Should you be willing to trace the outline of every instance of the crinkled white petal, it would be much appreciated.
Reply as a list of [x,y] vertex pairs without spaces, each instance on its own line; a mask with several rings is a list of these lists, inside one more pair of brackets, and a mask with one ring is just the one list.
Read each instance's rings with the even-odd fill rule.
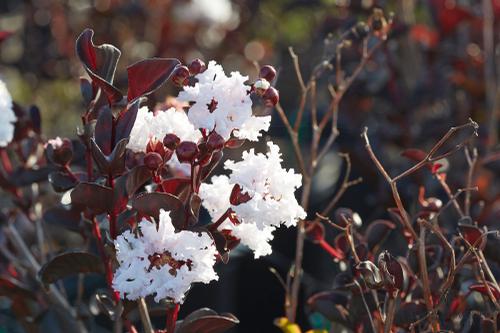
[[[203,184],[200,188],[200,195],[204,206],[209,212],[213,220],[218,219],[230,207],[242,224],[235,226],[228,220],[221,225],[221,229],[232,230],[232,234],[242,240],[240,241],[254,251],[255,257],[270,254],[271,250],[269,242],[273,237],[272,232],[281,225],[289,226],[296,225],[297,221],[306,217],[305,211],[298,203],[295,197],[295,190],[301,186],[301,175],[294,173],[293,169],[287,171],[281,167],[281,156],[277,145],[269,142],[269,152],[265,155],[260,153],[256,154],[253,149],[243,153],[243,160],[238,162],[227,161],[224,166],[231,171],[230,176],[213,176],[210,184]],[[236,183],[241,187],[243,192],[247,192],[251,197],[250,201],[236,205],[231,205],[229,200],[232,189]]]
[[[248,76],[243,76],[238,72],[232,72],[228,78],[224,72],[223,68],[214,61],[210,61],[206,70],[202,73],[196,75],[197,83],[193,86],[185,86],[183,90],[179,94],[178,99],[181,101],[190,102],[191,106],[188,112],[189,119],[196,128],[203,129],[209,132],[214,130],[225,139],[229,138],[233,132],[238,138],[256,141],[263,131],[267,131],[269,127],[270,117],[255,117],[252,113],[252,101],[248,92],[251,88],[244,83],[248,80]],[[213,100],[217,103],[214,110],[210,110],[210,106]]]
[[[153,294],[156,302],[167,297],[182,304],[185,294],[194,282],[206,283],[219,278],[213,268],[215,261],[216,249],[210,236],[205,233],[196,233],[188,231],[175,232],[171,219],[168,212],[161,210],[158,231],[155,224],[146,220],[141,221],[138,226],[140,233],[138,237],[127,230],[116,238],[115,245],[119,266],[115,273],[113,280],[113,287],[125,298],[133,300]],[[169,252],[171,257],[178,261],[189,261],[190,265],[185,264],[176,270],[176,274],[171,274],[171,266],[165,263],[162,267],[151,266],[149,257],[155,254],[159,254]]]
[[5,147],[12,141],[14,134],[15,127],[14,124],[17,120],[17,119],[13,110],[13,103],[12,98],[4,82],[0,79],[0,147]]

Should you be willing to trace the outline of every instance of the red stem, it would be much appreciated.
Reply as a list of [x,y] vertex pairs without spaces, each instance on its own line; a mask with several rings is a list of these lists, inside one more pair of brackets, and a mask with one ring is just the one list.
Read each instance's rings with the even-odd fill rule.
[[2,165],[6,173],[8,174],[12,173],[13,168],[9,157],[7,153],[6,149],[0,149],[0,153]]
[[344,257],[341,253],[334,248],[328,243],[323,239],[321,239],[318,243],[322,248],[334,258],[339,259],[343,259]]
[[208,226],[209,231],[214,231],[228,218],[230,213],[231,213],[231,208],[227,209],[225,213],[220,216],[218,220],[212,224]]
[[172,309],[172,307],[167,307],[167,324],[166,329],[167,333],[174,333],[179,310],[180,306],[177,302]]

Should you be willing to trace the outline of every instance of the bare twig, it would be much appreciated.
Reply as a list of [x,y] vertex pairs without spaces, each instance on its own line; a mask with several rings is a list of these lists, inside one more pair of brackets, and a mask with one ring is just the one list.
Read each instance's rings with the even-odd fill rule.
[[143,327],[143,331],[146,333],[150,333],[154,332],[149,314],[145,300],[141,297],[142,298],[139,298],[137,302],[140,316]]
[[[465,154],[469,169],[468,171],[467,180],[467,185],[465,185],[469,188],[472,187],[473,175],[476,163],[477,163],[478,155],[477,149],[475,147],[472,151],[472,157],[471,155],[467,146],[466,146],[464,152],[465,150]],[[464,212],[466,216],[470,216],[471,194],[469,191],[465,193],[464,208]]]

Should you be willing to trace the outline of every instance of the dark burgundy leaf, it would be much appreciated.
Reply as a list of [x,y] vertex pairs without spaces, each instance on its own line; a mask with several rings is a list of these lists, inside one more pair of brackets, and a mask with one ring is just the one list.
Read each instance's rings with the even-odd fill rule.
[[336,291],[324,291],[316,294],[310,297],[307,301],[307,306],[312,310],[318,312],[324,316],[331,321],[334,322],[340,323],[348,327],[352,327],[352,324],[349,319],[349,313],[347,309],[348,303],[348,297],[344,293]]
[[95,214],[99,214],[112,211],[113,206],[113,192],[111,188],[103,186],[98,184],[85,182],[81,182],[75,187],[71,193],[71,198],[72,204],[78,205],[87,208],[91,209]]
[[160,209],[170,211],[170,215],[172,220],[173,225],[177,228],[182,228],[186,220],[186,215],[183,204],[176,196],[166,193],[155,192],[151,193],[144,193],[139,195],[132,200],[132,207],[137,210],[141,214],[153,217],[158,221],[159,217]]
[[58,171],[54,171],[56,172],[52,172],[48,175],[48,179],[52,186],[55,192],[64,192],[74,187],[78,182],[78,181],[68,174]]
[[246,140],[244,139],[239,139],[233,138],[226,141],[225,146],[227,148],[231,149],[235,149],[240,147],[244,144]]
[[184,191],[188,188],[189,188],[191,180],[188,178],[168,178],[170,179],[163,180],[162,183],[162,187],[165,192],[178,196]]
[[115,143],[125,138],[129,137],[134,124],[136,119],[137,113],[139,109],[140,103],[140,99],[137,100],[127,105],[127,106],[119,115],[116,122],[115,137]]
[[161,86],[172,74],[176,66],[180,64],[180,60],[169,58],[150,58],[135,63],[127,68],[128,76],[128,102],[132,101],[139,97],[147,95],[153,92]]
[[126,206],[130,197],[142,186],[151,178],[151,173],[146,166],[137,166],[131,170],[127,173],[121,176],[115,180],[114,197],[113,209],[115,213],[121,212]]
[[10,182],[18,187],[28,186],[34,183],[38,183],[42,182],[47,181],[49,175],[55,168],[48,166],[46,167],[42,167],[38,169],[25,169],[21,167],[17,168],[10,176]]
[[95,127],[94,136],[96,143],[105,155],[109,155],[111,152],[112,144],[111,139],[113,123],[113,115],[111,110],[108,106],[104,106],[100,111]]
[[368,261],[363,261],[358,264],[355,268],[362,276],[364,280],[369,288],[376,289],[381,287],[383,282],[381,272],[373,262],[366,260]]
[[72,208],[68,209],[66,207],[58,206],[49,208],[49,209],[45,211],[43,215],[43,219],[47,224],[57,226],[62,226],[67,229],[73,231],[79,231],[79,226],[81,218],[81,211]]
[[80,89],[84,102],[85,105],[89,105],[93,98],[93,90],[91,82],[82,76],[80,79]]
[[378,266],[382,275],[383,281],[387,288],[394,288],[400,290],[404,290],[407,284],[407,274],[400,262],[395,258],[387,251],[385,251],[380,254],[378,261]]
[[188,226],[192,226],[196,224],[198,221],[199,212],[201,205],[201,199],[198,194],[194,193],[192,193],[189,202],[189,206],[187,210],[189,212],[188,221]]
[[239,323],[238,319],[233,315],[228,313],[218,314],[214,311],[207,308],[196,310],[196,311],[187,316],[184,320],[177,323],[175,333],[223,333],[230,329]]
[[223,155],[222,151],[217,151],[212,154],[212,157],[210,162],[207,166],[202,169],[201,174],[201,179],[204,180],[213,172],[221,160],[223,156]]
[[114,46],[107,44],[96,46],[92,40],[94,32],[90,29],[86,29],[81,33],[76,42],[76,52],[86,71],[92,80],[94,88],[93,96],[95,97],[97,93],[97,89],[100,88],[104,91],[110,105],[111,105],[119,101],[123,98],[121,93],[112,85],[115,71],[121,52]]
[[[469,286],[469,290],[478,292],[488,297],[488,290],[484,283],[480,283],[474,284]],[[493,295],[496,299],[500,299],[500,290],[497,289],[494,284],[488,281],[487,282],[488,287]]]
[[367,244],[370,251],[372,251],[377,247],[381,245],[386,239],[391,231],[396,228],[395,224],[387,220],[376,220],[371,222],[367,228],[365,232]]
[[458,228],[460,232],[464,238],[470,245],[476,247],[474,248],[482,249],[485,247],[486,243],[486,237],[482,237],[483,233],[479,228],[473,225],[463,224],[459,224]]
[[68,252],[58,255],[42,266],[42,267],[38,273],[39,278],[46,286],[68,276],[74,275],[80,273],[104,273],[104,268],[100,258],[88,252],[74,251],[72,252]]
[[116,302],[110,290],[101,289],[96,291],[94,297],[91,297],[89,301],[89,309],[93,315],[97,315],[101,313],[106,314],[113,322],[123,313],[124,309],[122,302]]

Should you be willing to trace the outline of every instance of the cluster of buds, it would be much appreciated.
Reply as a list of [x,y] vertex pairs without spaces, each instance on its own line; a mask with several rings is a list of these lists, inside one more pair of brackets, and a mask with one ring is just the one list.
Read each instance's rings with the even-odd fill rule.
[[58,137],[55,139],[49,140],[45,147],[46,149],[46,153],[48,160],[55,164],[62,166],[66,166],[71,162],[73,155],[73,145],[71,141],[67,138],[62,139]]
[[252,90],[258,96],[262,97],[265,105],[268,107],[273,107],[278,103],[279,99],[279,94],[278,90],[271,86],[271,82],[276,78],[276,72],[275,68],[269,65],[265,65],[260,68],[259,74],[259,78],[255,81],[253,85]]
[[146,154],[144,158],[144,164],[152,171],[156,171],[160,169],[164,164],[170,160],[173,154],[173,150],[164,145],[162,142],[155,137],[152,137],[149,141],[146,147]]
[[195,58],[197,59],[192,60],[190,64],[187,67],[186,65],[178,66],[175,70],[171,78],[172,82],[176,85],[180,87],[184,86],[189,84],[189,78],[205,71],[207,67],[205,63],[201,59]]

